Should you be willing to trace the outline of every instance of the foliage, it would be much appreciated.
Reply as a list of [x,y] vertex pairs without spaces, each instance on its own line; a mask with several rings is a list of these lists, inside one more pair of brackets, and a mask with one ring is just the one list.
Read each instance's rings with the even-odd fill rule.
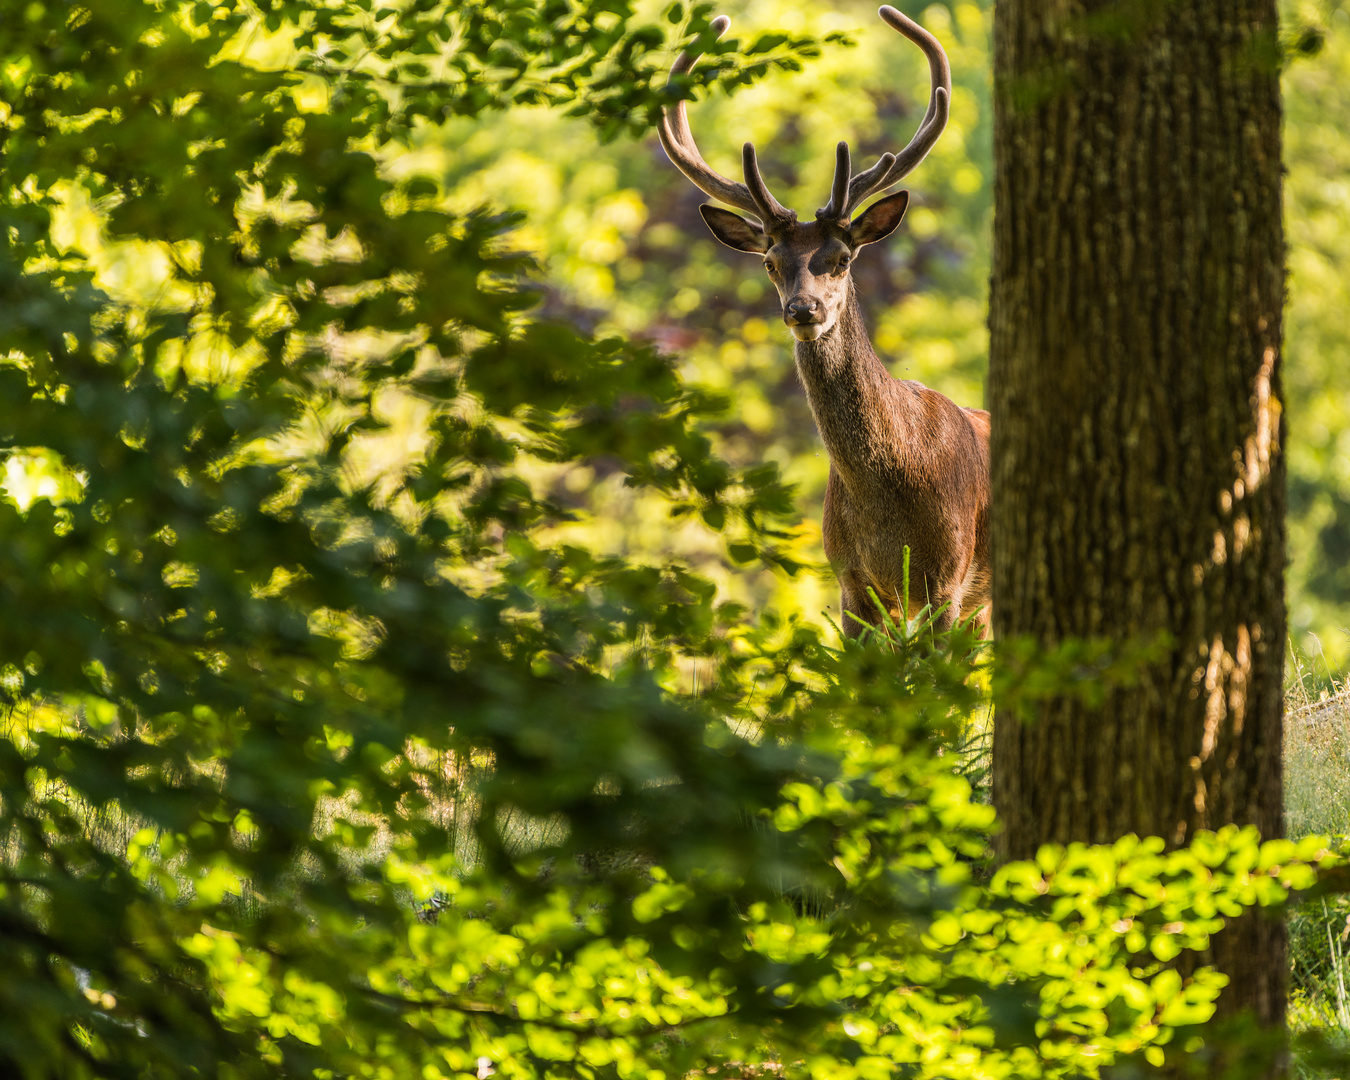
[[[425,175],[443,186],[449,206],[519,207],[527,216],[512,238],[538,256],[543,268],[547,310],[590,328],[654,341],[675,355],[685,380],[731,395],[736,409],[707,428],[721,457],[745,466],[773,461],[797,488],[804,514],[790,541],[796,560],[822,567],[819,525],[827,463],[794,371],[789,335],[777,323],[777,300],[757,262],[716,245],[697,212],[705,197],[668,163],[653,138],[598,145],[582,123],[545,110],[514,110],[508,114],[415,127],[387,159],[398,176]],[[902,6],[941,36],[953,60],[952,123],[921,169],[906,181],[915,196],[901,233],[862,254],[854,269],[877,347],[904,375],[921,379],[968,405],[980,405],[985,357],[984,296],[988,273],[986,232],[991,206],[986,13],[969,3],[945,7]],[[691,126],[708,161],[729,176],[739,176],[741,142],[753,139],[774,192],[807,216],[827,198],[837,139],[847,137],[861,166],[910,139],[927,105],[928,76],[923,54],[877,19],[874,5],[796,5],[760,0],[718,5],[732,16],[732,34],[846,32],[856,45],[829,50],[791,78],[767,79],[728,98],[713,94],[691,104]],[[672,529],[660,504],[629,488],[610,470],[585,466],[557,477],[555,492],[580,514],[564,533],[568,541],[645,559],[678,553],[739,602],[794,612],[815,621],[838,600],[827,574],[785,579],[740,565],[729,573],[719,550],[697,528]]]
[[[798,572],[792,496],[773,466],[718,457],[705,430],[725,404],[682,380],[652,344],[578,330],[527,283],[532,260],[510,243],[520,217],[466,206],[399,163],[396,143],[443,110],[472,116],[528,101],[587,113],[606,133],[650,115],[657,27],[621,4],[455,7],[454,34],[422,54],[428,5],[174,5],[112,0],[89,7],[34,3],[3,26],[1,418],[13,503],[0,504],[0,688],[7,704],[0,756],[1,1065],[21,1077],[478,1076],[660,1077],[727,1067],[831,1077],[1095,1075],[1117,1058],[1197,1050],[1221,976],[1166,966],[1246,907],[1279,903],[1340,859],[1316,838],[1297,845],[1231,829],[1169,854],[1153,839],[1046,851],[983,880],[992,813],[974,801],[951,747],[982,698],[967,632],[938,638],[925,617],[844,648],[803,619],[748,615],[685,562],[618,555],[564,539],[582,508],[560,499],[559,476],[605,469],[741,564]],[[799,36],[726,53],[708,71],[730,88],[815,49]],[[1100,653],[1059,659],[1100,675],[1114,662]]]
[[[1347,759],[1346,697],[1344,693],[1314,697],[1306,691],[1318,692],[1311,672],[1298,665],[1297,672],[1308,680],[1286,695],[1284,762],[1285,824],[1288,835],[1299,837],[1315,833],[1344,835],[1350,818],[1350,799],[1347,790],[1350,763]],[[1296,906],[1288,915],[1291,1003],[1289,1020],[1292,1030],[1323,1032],[1344,1045],[1350,1032],[1350,994],[1347,990],[1350,967],[1346,957],[1345,933],[1350,907],[1344,896],[1323,897]],[[1332,1075],[1305,1068],[1307,1075]]]
[[[665,159],[653,140],[596,145],[582,122],[566,122],[554,112],[519,110],[503,116],[413,128],[395,167],[434,177],[461,208],[487,200],[523,209],[529,216],[516,236],[545,263],[552,307],[603,331],[648,337],[677,350],[685,378],[735,394],[738,409],[713,430],[716,449],[735,463],[774,461],[798,488],[805,519],[795,544],[800,561],[822,562],[818,530],[827,464],[794,372],[789,338],[776,324],[776,300],[755,261],[717,246],[696,213],[703,198]],[[1285,0],[1286,197],[1290,274],[1283,398],[1290,481],[1290,617],[1293,640],[1335,674],[1350,660],[1345,575],[1350,497],[1350,349],[1341,313],[1347,305],[1342,267],[1350,258],[1350,220],[1342,204],[1350,113],[1344,68],[1350,50],[1350,11],[1341,0]],[[899,235],[861,255],[854,266],[874,343],[895,374],[918,379],[965,405],[981,406],[985,371],[989,229],[992,204],[990,2],[900,5],[942,39],[954,67],[953,123],[920,169],[905,181],[915,198]],[[835,140],[846,138],[862,164],[908,140],[922,115],[928,83],[922,56],[876,19],[875,6],[849,0],[805,6],[775,0],[727,0],[716,8],[733,16],[733,31],[845,32],[856,46],[828,50],[801,73],[765,80],[729,98],[711,95],[690,105],[691,125],[707,160],[727,175],[738,176],[741,142],[754,139],[772,188],[786,204],[808,214],[828,192]],[[662,511],[601,474],[586,489],[597,520],[586,524],[587,541],[641,554],[677,549],[739,600],[799,611],[809,619],[834,602],[832,585],[721,573],[716,551],[693,532],[672,533],[661,525]]]

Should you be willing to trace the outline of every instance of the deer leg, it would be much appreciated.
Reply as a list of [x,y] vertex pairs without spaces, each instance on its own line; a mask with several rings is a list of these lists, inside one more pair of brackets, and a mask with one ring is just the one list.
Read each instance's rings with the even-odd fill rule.
[[988,640],[992,637],[991,620],[991,608],[989,604],[984,604],[974,616],[972,625],[977,637],[982,640]]
[[[945,607],[937,616],[935,620],[935,626],[940,632],[949,630],[960,620],[962,613],[962,602],[963,596],[961,592],[955,592],[948,597],[945,603]],[[939,606],[935,602],[934,607]]]
[[991,638],[991,607],[988,601],[971,610],[964,603],[965,590],[951,596],[947,609],[934,621],[938,630],[948,630],[964,618],[971,619],[971,628],[978,639],[987,640]]
[[838,576],[841,589],[842,615],[841,628],[846,638],[859,637],[867,627],[880,626],[882,621],[876,603],[868,593],[866,586],[860,576],[850,571],[841,571]]

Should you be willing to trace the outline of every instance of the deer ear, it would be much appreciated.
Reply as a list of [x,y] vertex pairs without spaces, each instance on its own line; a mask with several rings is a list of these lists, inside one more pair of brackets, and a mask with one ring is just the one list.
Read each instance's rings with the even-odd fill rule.
[[909,197],[909,191],[902,191],[873,203],[850,228],[850,237],[855,247],[859,247],[879,241],[890,235],[899,225],[907,208]]
[[761,254],[768,251],[773,244],[761,226],[734,213],[709,205],[702,205],[699,209],[708,227],[719,241],[736,250]]

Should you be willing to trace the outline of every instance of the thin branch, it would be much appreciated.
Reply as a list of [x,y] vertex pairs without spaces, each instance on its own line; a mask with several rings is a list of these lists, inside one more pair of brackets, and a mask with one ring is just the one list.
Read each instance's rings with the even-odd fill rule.
[[572,1034],[595,1035],[606,1038],[667,1034],[705,1022],[724,1019],[736,1014],[736,1008],[716,1015],[690,1017],[684,1020],[658,1026],[648,1025],[634,1029],[617,1030],[605,1024],[575,1024],[547,1018],[525,1019],[511,1012],[483,1002],[459,1000],[446,995],[439,998],[414,999],[385,993],[365,988],[362,993],[382,1004],[403,1010],[441,1008],[470,1015],[486,1016],[518,1026],[533,1025]]

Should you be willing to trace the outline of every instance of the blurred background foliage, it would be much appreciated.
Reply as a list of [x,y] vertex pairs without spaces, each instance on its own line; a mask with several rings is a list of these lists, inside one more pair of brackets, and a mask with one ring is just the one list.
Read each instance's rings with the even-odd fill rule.
[[[795,546],[802,561],[822,565],[818,525],[827,464],[793,369],[790,339],[779,323],[777,300],[756,259],[719,248],[696,213],[704,198],[669,164],[654,137],[604,143],[592,127],[543,109],[417,126],[387,160],[395,174],[431,176],[458,210],[486,203],[527,215],[513,240],[539,257],[550,310],[603,333],[615,331],[651,340],[677,358],[683,378],[729,394],[733,408],[716,429],[717,450],[736,462],[774,461],[797,487],[803,515]],[[1350,263],[1350,10],[1337,0],[1287,0],[1286,195],[1290,274],[1285,373],[1290,489],[1290,612],[1292,644],[1310,656],[1327,681],[1350,661],[1350,298],[1343,268]],[[964,405],[982,405],[987,355],[986,309],[992,180],[989,52],[992,4],[968,2],[899,4],[944,41],[953,65],[952,122],[927,162],[905,182],[916,196],[899,235],[865,254],[855,269],[875,346],[897,376],[924,381]],[[799,5],[781,0],[729,0],[716,9],[733,17],[731,38],[775,31],[846,35],[854,45],[830,47],[802,72],[782,72],[735,96],[714,95],[690,107],[691,125],[707,160],[726,175],[739,176],[739,145],[754,140],[774,192],[804,214],[826,201],[836,140],[848,139],[858,161],[905,144],[926,107],[927,75],[919,52],[882,25],[866,0]],[[698,562],[731,597],[816,617],[837,604],[826,574],[806,580],[723,572],[697,531],[671,531],[658,510],[608,477],[583,469],[559,478],[560,494],[587,510],[586,536],[613,551],[675,551]]]
[[[637,141],[543,105],[430,121],[415,117],[408,130],[377,150],[390,180],[431,179],[441,207],[459,215],[484,207],[523,215],[503,242],[538,259],[544,317],[565,319],[586,332],[648,341],[674,359],[681,378],[724,399],[725,418],[708,426],[717,454],[742,467],[772,462],[797,489],[801,516],[783,550],[815,572],[791,578],[734,564],[696,521],[672,522],[663,503],[629,487],[613,462],[528,467],[531,481],[574,512],[549,538],[647,558],[679,556],[709,576],[728,599],[820,620],[838,618],[836,588],[824,563],[818,525],[828,463],[796,378],[789,337],[780,324],[775,294],[757,260],[719,247],[696,212],[706,198],[670,166],[653,135]],[[898,374],[932,385],[962,403],[980,405],[987,352],[985,309],[990,191],[988,11],[970,3],[934,6],[901,4],[940,36],[953,60],[954,90],[949,128],[910,185],[916,196],[899,235],[869,251],[855,270],[877,347]],[[738,177],[741,142],[755,141],[777,197],[805,214],[827,200],[836,140],[847,137],[860,164],[908,142],[928,101],[927,65],[917,49],[884,26],[866,3],[801,6],[760,2],[725,6],[734,23],[723,47],[783,33],[825,41],[823,53],[803,69],[760,81],[731,98],[720,93],[690,108],[695,135],[713,166]],[[126,299],[148,299],[172,289],[172,260],[143,243],[105,245],[98,237],[96,210],[79,191],[65,191],[56,237],[94,258],[99,284]],[[361,456],[372,469],[409,467],[426,443],[427,414],[393,392],[382,405],[394,429]],[[295,30],[270,31],[260,17],[242,28],[230,50],[263,68],[292,66],[300,56]],[[636,4],[635,18],[662,22],[667,4]],[[320,108],[327,92],[308,82],[299,100]]]
[[[663,509],[601,463],[545,469],[532,477],[577,514],[560,533],[612,553],[673,554],[693,561],[729,598],[818,619],[838,606],[820,546],[819,519],[828,464],[793,370],[790,339],[779,323],[775,293],[754,259],[719,247],[696,214],[703,197],[669,164],[652,134],[636,140],[563,110],[528,105],[469,117],[411,117],[408,128],[378,150],[390,178],[433,180],[441,207],[458,214],[486,206],[524,215],[506,243],[537,258],[545,312],[599,335],[614,333],[648,341],[675,358],[682,379],[726,396],[728,415],[710,429],[717,452],[734,463],[774,462],[797,491],[802,514],[788,549],[816,573],[791,579],[729,565],[696,525],[672,526]],[[1350,344],[1345,266],[1350,259],[1350,77],[1350,10],[1339,0],[1286,0],[1286,196],[1290,278],[1285,363],[1290,499],[1290,642],[1331,682],[1350,661]],[[855,270],[876,347],[898,376],[918,379],[966,405],[982,405],[987,353],[987,262],[992,183],[989,40],[993,5],[901,3],[945,41],[953,67],[952,121],[936,149],[906,184],[916,194],[903,229],[890,242],[868,251]],[[835,140],[846,138],[859,161],[904,144],[927,104],[926,70],[918,51],[883,26],[865,0],[839,0],[804,7],[776,0],[731,0],[716,9],[734,17],[727,45],[783,32],[825,40],[824,52],[803,70],[780,71],[735,95],[715,94],[691,105],[691,124],[706,158],[726,175],[738,176],[740,143],[754,140],[774,191],[789,205],[807,213],[827,198]],[[58,227],[63,241],[95,255],[101,286],[145,296],[173,287],[171,258],[146,244],[101,247],[92,205],[72,189]],[[265,68],[292,65],[298,56],[296,32],[255,19],[241,29],[229,51]],[[380,440],[390,468],[414,463],[428,417],[391,398],[384,406],[406,431]],[[301,100],[318,109],[330,92],[313,76],[301,87]],[[660,22],[666,5],[650,2],[635,7],[636,18]],[[8,481],[16,494],[28,490],[11,465]]]
[[1291,60],[1285,74],[1286,227],[1289,246],[1289,301],[1286,324],[1285,377],[1288,419],[1290,560],[1289,605],[1293,643],[1327,671],[1343,670],[1350,659],[1350,441],[1350,282],[1343,270],[1350,259],[1350,31],[1350,6],[1336,0],[1300,0],[1285,5]]

